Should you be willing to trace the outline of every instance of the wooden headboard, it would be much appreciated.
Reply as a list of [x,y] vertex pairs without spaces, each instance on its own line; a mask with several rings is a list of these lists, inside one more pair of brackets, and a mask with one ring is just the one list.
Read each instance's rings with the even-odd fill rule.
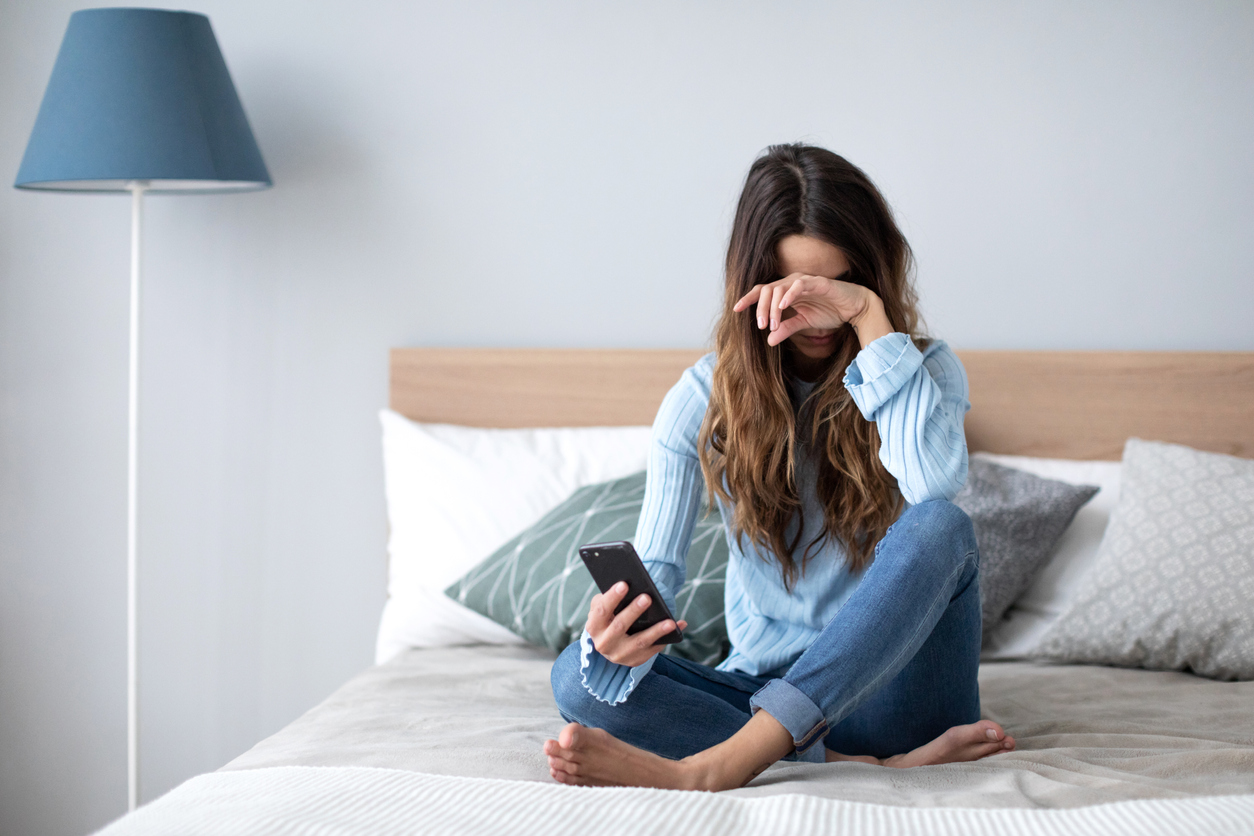
[[[1186,444],[1195,448],[1254,458],[1254,352],[1086,352],[964,351],[958,353],[968,371],[972,409],[965,421],[970,449],[990,452],[1074,459],[1118,459],[1128,436]],[[442,349],[412,348],[391,351],[390,407],[417,421],[488,427],[616,426],[650,424],[664,394],[703,350]]]

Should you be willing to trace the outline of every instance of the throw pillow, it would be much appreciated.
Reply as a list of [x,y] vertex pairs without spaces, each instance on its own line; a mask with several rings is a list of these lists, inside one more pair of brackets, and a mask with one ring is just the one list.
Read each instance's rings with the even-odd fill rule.
[[1045,478],[973,457],[966,484],[953,501],[971,517],[980,551],[980,583],[985,637],[993,630],[1016,599],[1026,591],[1051,554],[1055,545],[1078,511],[1098,490],[1097,486],[1076,485]]
[[1055,660],[1188,671],[1219,679],[1254,679],[1254,475],[1254,460],[1203,452],[1180,445],[1129,439],[1123,454],[1123,489],[1084,589],[1041,639],[1037,655]]
[[[445,590],[450,598],[495,621],[531,642],[559,651],[581,636],[591,598],[599,591],[578,554],[580,544],[633,539],[643,503],[645,472],[580,489],[539,521],[522,532]],[[724,580],[729,551],[721,521],[716,514],[698,519],[687,559],[687,580],[676,596],[676,618],[689,621],[683,642],[667,646],[664,652],[713,666],[725,658],[730,649],[724,619]]]
[[1081,587],[1080,583],[1095,559],[1108,522],[1118,500],[1121,465],[1120,461],[1051,459],[982,453],[973,453],[973,459],[981,459],[1073,485],[1097,485],[1101,490],[1078,511],[1029,587],[1011,606],[991,633],[987,634],[981,653],[981,660],[1003,661],[1024,659],[1036,648],[1041,637],[1065,609]]
[[379,412],[383,431],[384,470],[389,532],[388,593],[376,640],[376,662],[382,663],[408,647],[441,647],[479,643],[522,644],[523,640],[480,614],[460,606],[443,594],[444,589],[521,529],[536,522],[578,488],[639,472],[647,462],[651,427],[597,427],[538,429],[493,429],[414,422],[388,409]]

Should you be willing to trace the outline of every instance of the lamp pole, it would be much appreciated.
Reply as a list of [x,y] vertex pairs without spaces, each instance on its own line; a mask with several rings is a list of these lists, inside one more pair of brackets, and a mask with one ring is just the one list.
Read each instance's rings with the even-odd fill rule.
[[127,702],[128,810],[136,810],[139,798],[139,693],[138,670],[138,538],[138,455],[139,389],[140,286],[142,253],[142,217],[143,195],[148,186],[148,181],[134,180],[126,185],[132,197],[129,364],[128,431],[127,554]]

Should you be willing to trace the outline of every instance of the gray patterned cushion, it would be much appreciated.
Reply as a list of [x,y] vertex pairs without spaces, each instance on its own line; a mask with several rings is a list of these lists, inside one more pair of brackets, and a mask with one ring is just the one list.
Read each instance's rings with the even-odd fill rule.
[[1221,679],[1254,679],[1254,460],[1202,452],[1178,445],[1129,439],[1123,454],[1121,495],[1083,589],[1041,640],[1036,654],[1056,660],[1187,671]]
[[1017,598],[1025,592],[1051,554],[1055,545],[1078,511],[1099,489],[1094,486],[1079,486],[1043,478],[1015,469],[979,459],[971,459],[967,483],[953,501],[971,517],[980,551],[980,585],[982,600],[984,634],[991,632]]
[[[645,472],[581,489],[531,527],[512,539],[446,590],[449,597],[498,622],[530,642],[559,651],[580,637],[596,586],[579,556],[577,547],[587,543],[633,539],[643,503]],[[664,652],[712,666],[723,660],[730,650],[724,618],[724,579],[729,553],[722,522],[717,514],[698,518],[687,560],[687,580],[676,596],[676,618],[689,621],[683,642],[667,646]]]

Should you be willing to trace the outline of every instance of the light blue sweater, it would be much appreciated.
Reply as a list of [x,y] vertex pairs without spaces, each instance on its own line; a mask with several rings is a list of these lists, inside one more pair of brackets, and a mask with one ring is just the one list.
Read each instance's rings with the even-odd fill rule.
[[[843,381],[863,416],[876,422],[881,439],[879,455],[908,504],[954,497],[965,482],[968,465],[963,420],[969,408],[967,382],[961,362],[943,341],[931,341],[922,353],[904,333],[891,333],[865,346],[848,368]],[[763,676],[790,666],[813,641],[853,592],[862,575],[848,571],[843,546],[828,539],[815,549],[789,594],[777,563],[743,538],[744,548],[729,536],[730,553],[725,586],[725,611],[732,652],[719,668]],[[703,482],[696,443],[709,400],[715,354],[708,354],[687,370],[665,397],[653,425],[644,499],[634,545],[671,611],[675,611],[674,594],[685,580],[685,560],[699,508]],[[599,654],[586,630],[581,640],[583,684],[595,696],[614,705],[627,698],[656,658],[633,668],[613,663]],[[822,532],[823,514],[816,495],[814,459],[804,445],[799,445],[797,461],[798,490],[805,509],[802,548]],[[813,385],[794,384],[794,396],[804,398]],[[733,508],[718,504],[725,524],[731,521]],[[795,532],[795,519],[785,535]]]

